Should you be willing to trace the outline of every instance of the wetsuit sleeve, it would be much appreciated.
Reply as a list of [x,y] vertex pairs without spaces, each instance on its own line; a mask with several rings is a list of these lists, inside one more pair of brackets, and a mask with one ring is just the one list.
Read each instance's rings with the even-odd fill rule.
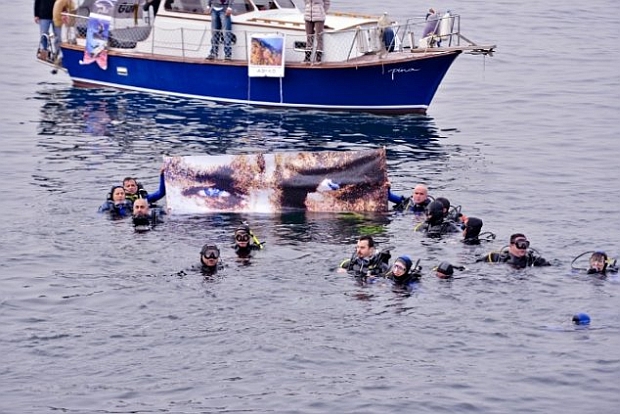
[[403,202],[405,198],[404,196],[401,196],[394,193],[389,189],[388,190],[388,199],[390,202],[398,204]]
[[487,262],[494,263],[502,261],[500,259],[501,255],[499,253],[495,252],[491,252],[477,258],[475,262]]
[[108,200],[108,201],[105,202],[99,207],[98,212],[101,213],[109,211],[112,208],[113,204],[112,202]]
[[155,203],[166,195],[165,180],[163,171],[160,175],[160,181],[158,190],[154,193],[147,195],[147,201],[150,203]]
[[533,262],[533,266],[549,266],[552,264],[542,257],[535,257]]

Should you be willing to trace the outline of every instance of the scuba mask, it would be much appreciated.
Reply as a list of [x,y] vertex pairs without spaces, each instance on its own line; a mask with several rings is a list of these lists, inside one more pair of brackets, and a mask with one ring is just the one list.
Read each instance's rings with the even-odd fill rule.
[[235,236],[235,240],[238,242],[249,242],[250,238],[250,236],[246,233],[240,233]]
[[517,249],[524,250],[528,249],[530,245],[530,243],[528,240],[524,239],[519,239],[515,240],[514,244]]

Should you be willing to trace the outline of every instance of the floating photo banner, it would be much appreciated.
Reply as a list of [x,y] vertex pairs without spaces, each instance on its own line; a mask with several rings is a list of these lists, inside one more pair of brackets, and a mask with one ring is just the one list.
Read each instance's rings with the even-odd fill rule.
[[336,152],[293,152],[269,154],[206,156],[164,157],[167,205],[170,212],[180,214],[195,214],[217,212],[248,212],[271,213],[286,211],[303,210],[315,212],[382,212],[387,210],[387,174],[385,148],[372,150]]
[[249,77],[284,77],[284,68],[285,36],[281,34],[256,34],[248,36],[250,44],[248,60],[248,71]]

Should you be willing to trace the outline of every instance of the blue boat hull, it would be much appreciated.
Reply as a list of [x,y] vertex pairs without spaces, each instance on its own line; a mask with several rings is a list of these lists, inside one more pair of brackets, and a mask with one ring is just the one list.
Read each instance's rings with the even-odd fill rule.
[[305,66],[301,65],[286,66],[284,78],[248,77],[248,68],[245,62],[219,62],[191,60],[183,61],[135,55],[111,53],[108,57],[108,66],[105,71],[95,63],[85,65],[80,63],[83,56],[83,49],[75,47],[63,47],[63,64],[76,85],[105,86],[231,103],[239,103],[267,107],[280,107],[327,110],[358,111],[381,113],[425,113],[443,78],[460,51],[453,51],[426,57],[394,60],[379,64]]

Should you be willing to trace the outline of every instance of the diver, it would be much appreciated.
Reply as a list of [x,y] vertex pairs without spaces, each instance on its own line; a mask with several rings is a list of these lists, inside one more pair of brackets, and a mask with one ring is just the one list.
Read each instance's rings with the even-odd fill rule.
[[133,204],[133,210],[132,221],[134,226],[137,231],[143,231],[148,230],[157,224],[162,222],[161,215],[164,214],[162,210],[156,207],[151,208],[147,200],[143,198],[138,198]]
[[505,246],[498,252],[491,252],[480,257],[475,262],[507,263],[516,268],[523,268],[531,266],[548,266],[552,264],[545,259],[534,249],[529,248],[530,244],[525,235],[520,233],[516,233],[510,236],[510,242],[509,246]]
[[396,205],[392,208],[396,211],[405,212],[411,212],[418,215],[425,212],[432,199],[428,194],[428,189],[424,184],[419,184],[414,187],[411,197],[400,196],[394,193],[388,188],[388,200]]
[[109,212],[113,218],[121,218],[130,216],[132,212],[132,202],[126,199],[125,191],[122,186],[113,186],[108,194],[105,202],[99,207],[98,212],[100,213]]
[[455,266],[446,261],[442,261],[438,266],[433,269],[435,272],[435,276],[440,279],[453,279],[454,270],[458,270],[461,271],[466,269],[462,266]]
[[210,243],[206,243],[202,248],[200,253],[201,271],[205,276],[213,276],[219,271],[223,269],[224,265],[220,257],[220,250],[216,244]]
[[414,267],[412,260],[408,256],[404,255],[398,257],[393,264],[391,268],[385,275],[386,278],[392,281],[394,287],[409,289],[421,280],[421,273],[422,268],[419,264],[419,259]]
[[[604,251],[587,251],[575,257],[571,263],[571,269],[578,271],[584,271],[590,275],[598,275],[602,277],[606,277],[608,272],[611,273],[618,273],[618,268],[616,259],[610,258],[608,256]],[[588,254],[591,254],[588,260],[588,268],[577,267],[576,262]]]
[[463,216],[461,212],[461,206],[452,206],[450,202],[447,198],[443,197],[438,197],[434,200],[442,203],[444,208],[444,220],[452,221],[459,224],[463,221],[461,219]]
[[414,227],[414,231],[424,231],[428,236],[435,237],[439,237],[446,234],[455,233],[460,231],[458,226],[454,222],[445,219],[444,210],[444,205],[442,202],[435,200],[428,205],[426,211],[426,220]]
[[234,242],[233,247],[237,256],[243,259],[249,259],[253,251],[259,250],[263,249],[263,245],[252,232],[248,224],[243,222],[240,226],[235,229],[234,234]]
[[126,198],[132,202],[139,198],[146,198],[148,202],[151,206],[166,195],[166,191],[164,173],[163,167],[160,172],[159,189],[150,195],[134,177],[127,177],[123,179],[123,188],[125,188]]
[[481,230],[483,225],[483,221],[479,218],[462,216],[463,223],[460,225],[463,230],[463,238],[462,242],[467,245],[479,245],[482,241],[486,241],[486,242],[495,240],[496,236],[494,233],[487,231],[482,233]]
[[188,276],[188,273],[197,273],[199,272],[204,276],[205,280],[214,280],[217,275],[225,266],[221,258],[219,247],[213,243],[207,243],[202,246],[200,253],[200,260],[199,264],[193,264],[187,269],[175,273],[176,276],[183,277]]
[[372,237],[368,235],[364,235],[358,238],[355,250],[350,259],[346,259],[339,264],[338,272],[346,272],[364,281],[368,281],[380,276],[384,275],[389,268],[389,260],[391,257],[389,250],[384,250],[377,253],[374,241]]

